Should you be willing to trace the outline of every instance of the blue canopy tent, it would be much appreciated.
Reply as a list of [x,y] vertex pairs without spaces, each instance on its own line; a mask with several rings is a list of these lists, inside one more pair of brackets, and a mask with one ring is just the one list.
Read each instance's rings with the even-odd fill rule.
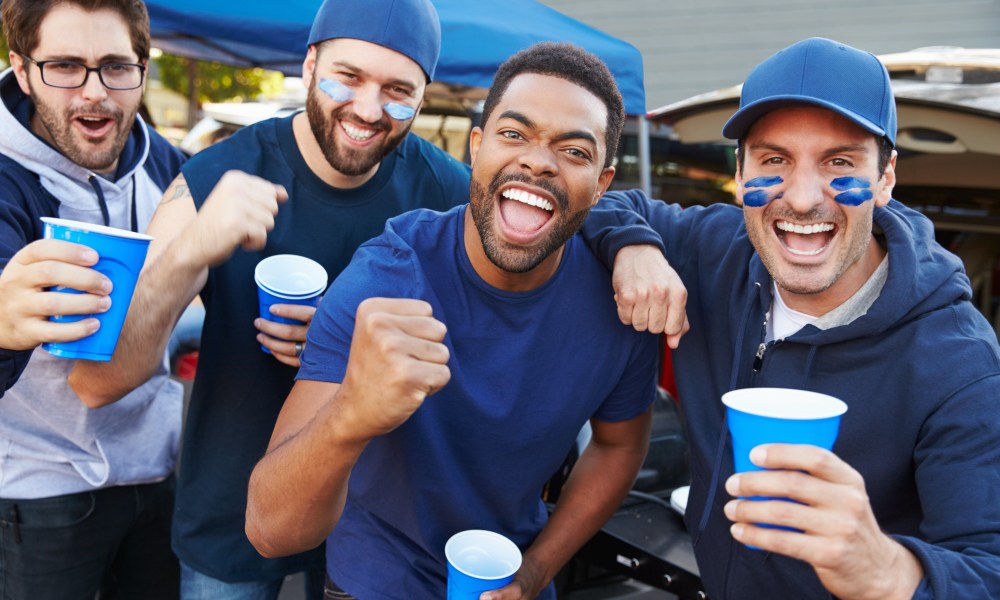
[[[596,30],[534,0],[432,0],[438,10],[442,24],[442,54],[435,78],[441,83],[476,88],[488,88],[499,64],[513,53],[538,41],[549,40],[574,42],[601,57],[615,76],[624,98],[626,111],[631,115],[645,115],[645,107],[641,53],[630,44]],[[321,0],[283,0],[279,2],[254,0],[147,0],[155,46],[171,54],[240,65],[265,67],[292,75],[299,74],[312,21]]]
[[[428,89],[428,98],[470,101],[482,99],[499,65],[510,55],[537,42],[548,40],[573,42],[601,57],[614,75],[623,96],[626,112],[637,117],[641,187],[649,192],[649,132],[646,118],[642,56],[635,47],[567,16],[534,0],[432,0],[438,10],[442,25],[442,48],[435,84]],[[165,52],[182,56],[245,66],[259,66],[292,75],[300,74],[310,25],[322,0],[146,0],[150,15],[154,44]]]

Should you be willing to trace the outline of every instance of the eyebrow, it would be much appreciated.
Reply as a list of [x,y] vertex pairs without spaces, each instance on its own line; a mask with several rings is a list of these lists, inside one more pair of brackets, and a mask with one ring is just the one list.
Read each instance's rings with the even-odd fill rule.
[[[558,141],[577,139],[588,141],[597,147],[598,141],[594,135],[588,131],[582,130],[572,130],[559,134],[553,138]],[[517,121],[529,128],[536,128],[535,122],[522,113],[512,110],[507,110],[499,115],[498,120],[509,118]]]
[[[869,148],[863,144],[846,144],[825,150],[824,154],[828,155],[844,153],[869,153]],[[760,142],[749,145],[748,149],[752,151],[759,150],[767,150],[784,154],[788,154],[789,150],[781,145],[764,142]]]
[[[371,74],[359,67],[343,60],[335,60],[330,63],[330,66],[339,67],[356,74],[359,74],[371,77]],[[413,81],[401,78],[396,78],[381,83],[384,85],[395,85],[407,87],[415,91],[419,85]]]
[[[126,55],[112,54],[102,56],[98,60],[98,64],[118,63],[137,64],[142,61],[139,59],[134,59],[130,56]],[[83,64],[87,64],[87,60],[80,56],[67,54],[63,55],[58,54],[40,60],[51,60],[77,62]]]

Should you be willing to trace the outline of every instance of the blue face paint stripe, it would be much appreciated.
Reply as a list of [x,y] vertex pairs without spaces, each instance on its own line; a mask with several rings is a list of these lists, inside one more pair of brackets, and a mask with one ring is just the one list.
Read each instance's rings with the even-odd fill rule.
[[829,185],[835,190],[843,192],[834,197],[835,201],[841,204],[849,206],[858,206],[872,199],[874,193],[869,189],[871,184],[868,180],[854,177],[841,177],[833,179]]
[[396,120],[403,121],[409,120],[413,118],[416,112],[415,108],[399,103],[385,103],[383,107],[384,112],[392,118]]
[[783,179],[777,175],[773,177],[758,177],[745,182],[744,187],[749,188],[769,187],[783,183]]
[[[743,202],[745,206],[754,207],[762,207],[773,200],[782,198],[784,192],[774,195],[772,191],[761,189],[745,192],[743,196]],[[777,175],[772,177],[760,177],[749,180],[744,183],[744,188],[768,188],[783,183],[783,179]]]
[[[334,102],[346,102],[352,100],[355,96],[354,91],[338,80],[321,79],[318,85],[319,89],[331,98]],[[412,119],[416,113],[416,109],[401,103],[389,102],[382,106],[383,111],[391,118],[395,120],[404,121]]]
[[340,81],[325,79],[321,79],[318,85],[319,89],[329,96],[334,102],[345,102],[354,98],[354,92]]
[[869,181],[864,179],[852,177],[841,177],[832,180],[830,184],[836,191],[845,191],[858,188],[869,189],[871,185]]
[[852,206],[858,206],[865,202],[870,200],[873,198],[873,194],[871,190],[859,190],[857,191],[851,191],[843,192],[835,196],[835,200],[840,204]]
[[756,190],[745,193],[743,197],[743,202],[745,206],[754,207],[761,207],[772,201],[783,197],[783,192],[772,197],[767,190]]

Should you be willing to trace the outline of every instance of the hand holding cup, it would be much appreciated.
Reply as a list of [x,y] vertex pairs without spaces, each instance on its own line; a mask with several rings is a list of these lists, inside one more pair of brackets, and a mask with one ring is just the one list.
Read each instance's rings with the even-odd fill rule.
[[[92,268],[98,261],[98,255],[94,250],[82,245],[55,239],[41,239],[26,245],[12,257],[0,274],[0,336],[0,347],[12,350],[27,350],[46,342],[65,342],[79,339],[94,333],[101,326],[97,318],[90,317],[74,322],[52,322],[48,318],[58,315],[91,315],[105,312],[112,305],[109,296],[113,285],[107,277]],[[58,286],[80,290],[82,294],[63,294],[48,289]]]

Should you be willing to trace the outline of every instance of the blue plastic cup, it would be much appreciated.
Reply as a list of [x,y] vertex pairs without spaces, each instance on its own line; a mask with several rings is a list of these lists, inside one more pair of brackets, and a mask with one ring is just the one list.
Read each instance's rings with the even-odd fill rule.
[[501,588],[510,583],[521,564],[522,557],[519,549],[513,542],[504,536],[494,532],[483,530],[467,530],[455,534],[446,543],[445,550],[448,566],[447,600],[477,600],[483,592]]
[[[308,258],[296,255],[283,254],[269,257],[260,261],[255,268],[255,281],[257,285],[260,317],[278,323],[302,325],[302,321],[277,316],[270,312],[270,307],[275,304],[291,304],[317,306],[327,286],[328,276],[322,265]],[[261,345],[262,352],[271,353],[265,346]]]
[[[104,314],[55,316],[49,318],[55,322],[73,322],[92,317],[99,319],[100,327],[95,333],[71,342],[49,342],[42,344],[42,349],[58,357],[99,361],[110,361],[114,352],[152,237],[134,232],[88,223],[48,217],[43,217],[45,238],[57,239],[84,245],[98,252],[99,260],[93,268],[110,279],[114,286],[110,294],[111,306]],[[52,291],[71,293],[84,293],[78,290],[57,285]]]
[[[773,443],[808,444],[831,450],[837,437],[841,417],[847,410],[847,405],[839,399],[823,394],[802,390],[779,388],[748,388],[731,391],[723,395],[722,400],[727,408],[727,418],[734,456],[734,464],[736,473],[765,470],[750,461],[749,455],[752,449],[762,444]],[[761,526],[794,531],[800,530],[760,523]],[[749,497],[753,500],[788,499],[765,497]]]

